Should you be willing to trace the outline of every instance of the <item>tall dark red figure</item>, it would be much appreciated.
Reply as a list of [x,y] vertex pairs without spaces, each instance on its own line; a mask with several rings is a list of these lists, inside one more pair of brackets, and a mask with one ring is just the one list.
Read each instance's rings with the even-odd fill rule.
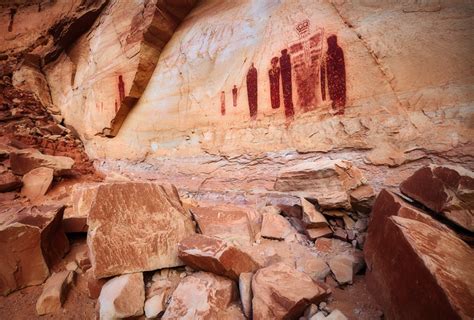
[[272,68],[268,71],[269,76],[270,86],[270,91],[271,105],[273,109],[276,109],[280,107],[280,68],[278,65],[279,60],[278,57],[273,57],[271,60],[271,64]]
[[238,90],[236,86],[237,85],[234,85],[232,91],[233,102],[233,106],[236,107],[237,105],[237,96]]
[[288,119],[294,116],[294,108],[292,98],[292,92],[291,61],[290,56],[288,53],[287,48],[281,51],[280,63],[282,83],[283,95],[284,104],[285,108],[285,114]]
[[247,74],[246,80],[247,88],[248,100],[250,116],[252,119],[256,119],[257,113],[258,104],[257,81],[257,69],[255,68],[253,62]]
[[346,75],[343,49],[337,44],[337,36],[331,35],[327,40],[328,47],[325,64],[321,70],[321,91],[323,100],[326,100],[326,80],[328,89],[329,96],[332,101],[332,107],[336,112],[336,114],[344,114],[344,112],[346,101]]
[[125,92],[124,83],[122,75],[120,75],[119,78],[118,86],[119,94],[120,104],[122,103],[125,97]]

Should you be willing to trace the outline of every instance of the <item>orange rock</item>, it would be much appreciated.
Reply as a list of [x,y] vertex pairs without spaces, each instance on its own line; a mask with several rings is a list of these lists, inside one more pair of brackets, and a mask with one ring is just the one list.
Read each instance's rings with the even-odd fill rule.
[[13,173],[9,172],[2,172],[4,173],[0,173],[0,192],[6,192],[13,191],[20,188],[22,186],[22,182],[21,179],[14,175]]
[[163,316],[163,320],[207,320],[216,319],[223,320],[246,319],[242,312],[236,304],[238,295],[237,286],[232,280],[209,273],[205,272],[198,272],[184,278],[173,293],[170,303]]
[[67,292],[74,279],[74,271],[63,271],[58,273],[53,274],[46,282],[44,286],[43,291],[41,295],[38,299],[36,305],[36,310],[39,315],[43,315],[56,312],[60,310],[66,298]]
[[21,192],[22,195],[28,198],[33,201],[44,196],[49,189],[53,180],[53,176],[54,170],[49,168],[44,167],[40,167],[32,170],[27,173],[23,176],[23,186]]
[[252,286],[253,298],[252,302],[253,310],[253,320],[280,319],[296,319],[303,314],[306,308],[312,303],[317,304],[327,297],[329,292],[314,282],[309,276],[290,267],[282,263],[277,263],[257,271],[252,280]]
[[218,275],[226,276],[237,281],[241,273],[254,272],[260,267],[250,256],[236,247],[228,244],[224,241],[212,237],[196,234],[186,238],[179,243],[178,249],[179,251],[178,256],[185,264],[195,269],[211,272]]

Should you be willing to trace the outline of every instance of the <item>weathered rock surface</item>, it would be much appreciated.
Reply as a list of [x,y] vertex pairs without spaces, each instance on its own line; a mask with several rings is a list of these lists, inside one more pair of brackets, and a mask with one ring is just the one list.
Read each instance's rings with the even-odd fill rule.
[[[59,107],[67,122],[74,126],[83,136],[90,137],[98,133],[106,135],[116,135],[124,120],[145,89],[152,74],[162,50],[173,34],[177,26],[193,6],[195,1],[172,2],[152,0],[151,1],[121,2],[109,1],[100,16],[86,35],[81,37],[64,53],[54,62],[44,69],[50,85],[53,103]],[[77,122],[77,118],[95,120]]]
[[260,267],[249,255],[236,247],[228,244],[224,241],[212,237],[196,234],[183,239],[178,246],[178,256],[185,264],[195,269],[211,272],[215,274],[228,277],[234,280],[238,280],[241,273],[255,272]]
[[0,192],[6,192],[13,191],[20,188],[22,186],[22,182],[21,179],[12,173],[8,171],[5,172],[1,173],[0,174]]
[[49,276],[49,267],[66,253],[70,247],[61,225],[62,213],[62,207],[52,206],[39,206],[37,207],[15,207],[0,211],[0,257],[0,293],[4,295],[27,286],[40,284]]
[[204,272],[198,272],[184,278],[173,293],[170,303],[164,314],[162,319],[171,320],[171,319],[196,320],[225,319],[223,320],[242,319],[246,319],[240,310],[234,303],[238,297],[236,284],[232,280]]
[[241,273],[239,277],[239,290],[242,307],[244,314],[247,318],[248,319],[251,317],[252,313],[252,299],[253,297],[251,284],[252,284],[253,273]]
[[289,239],[295,236],[297,232],[293,227],[288,220],[287,220],[282,216],[278,214],[267,212],[265,212],[262,219],[261,236],[267,238],[281,240]]
[[253,310],[253,319],[257,320],[270,319],[290,319],[297,318],[302,315],[307,307],[312,303],[318,303],[328,296],[328,292],[313,281],[309,276],[290,267],[282,263],[277,263],[256,272],[252,280],[252,286],[253,298],[252,302]]
[[474,233],[474,173],[462,167],[448,166],[438,166],[432,165],[418,170],[400,185],[400,189],[404,194],[421,203],[430,209],[444,216],[448,219],[460,226]]
[[305,199],[301,197],[301,203],[303,214],[302,220],[307,226],[309,228],[323,227],[328,225],[328,223],[325,217],[316,209],[314,205]]
[[40,167],[32,170],[23,176],[23,186],[21,190],[21,194],[26,197],[33,201],[45,195],[49,189],[53,180],[54,170],[49,168],[44,167]]
[[424,319],[428,318],[463,319],[473,318],[474,308],[472,304],[474,297],[472,290],[474,286],[474,259],[473,250],[450,230],[429,216],[409,205],[392,193],[382,189],[375,202],[364,251],[367,263],[367,276],[368,286],[384,309],[388,317],[395,319]]
[[143,315],[145,296],[145,287],[142,273],[131,273],[112,278],[102,287],[98,300],[100,311],[100,319],[111,319],[124,318]]
[[248,215],[246,211],[233,208],[219,208],[199,207],[191,209],[194,217],[198,224],[199,228],[204,235],[212,236],[229,241],[236,241],[240,243],[251,243],[254,239]]
[[315,240],[322,237],[328,237],[332,235],[333,233],[332,229],[328,226],[322,226],[324,227],[314,228],[310,228],[306,230],[308,236],[311,240]]
[[161,271],[156,271],[152,278],[152,282],[149,287],[146,288],[146,298],[144,310],[146,318],[152,318],[156,317],[164,312],[173,293],[181,280],[184,273],[181,273],[173,269],[162,269]]
[[102,184],[98,186],[87,216],[89,229],[87,239],[90,252],[90,257],[94,274],[97,278],[101,278],[119,274],[141,271],[146,271],[182,265],[178,257],[177,243],[195,232],[191,217],[182,207],[178,196],[169,189],[155,183],[139,182],[131,182],[129,183],[116,183]]
[[351,209],[350,198],[350,193],[365,184],[365,179],[360,171],[348,161],[338,160],[321,160],[316,162],[305,162],[298,165],[282,169],[279,173],[278,177],[275,183],[275,190],[280,191],[293,192],[297,191],[304,192],[307,198],[314,198],[322,208],[330,209],[333,208],[342,208]]
[[49,277],[43,288],[42,294],[38,299],[36,305],[36,310],[39,315],[43,315],[56,312],[60,310],[66,298],[67,292],[72,284],[74,279],[74,271],[63,271],[56,273],[52,274],[50,278]]
[[54,175],[61,175],[68,172],[68,170],[71,170],[74,164],[74,160],[68,157],[60,156],[52,156],[43,154],[37,150],[33,149],[26,149],[24,150],[18,150],[10,153],[10,163],[12,171],[16,174],[23,175],[29,172],[34,169],[41,167],[49,168],[54,170]]

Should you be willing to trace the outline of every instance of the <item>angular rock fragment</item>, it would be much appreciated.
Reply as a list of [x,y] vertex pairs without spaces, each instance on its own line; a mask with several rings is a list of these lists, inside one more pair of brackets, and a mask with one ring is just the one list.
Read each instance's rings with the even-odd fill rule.
[[353,260],[347,255],[339,255],[332,258],[328,261],[329,266],[337,282],[341,285],[347,284],[351,284],[353,280]]
[[235,303],[238,298],[237,288],[235,284],[232,280],[209,273],[205,272],[198,272],[184,278],[180,283],[172,295],[170,303],[162,318],[168,320],[179,320],[177,319],[190,320],[219,319],[229,320],[236,319],[245,319],[245,317]]
[[87,281],[87,293],[90,299],[95,299],[99,298],[102,288],[108,280],[104,279],[97,279],[95,278],[91,269],[88,269],[85,273],[85,277]]
[[235,208],[218,208],[199,207],[191,209],[191,210],[197,222],[202,234],[219,238],[225,240],[232,241],[236,241],[240,243],[252,243],[254,238],[247,213],[243,210],[238,210]]
[[196,234],[186,238],[179,243],[178,250],[178,256],[185,264],[195,269],[211,272],[215,274],[228,277],[235,280],[238,280],[240,273],[253,272],[257,270],[259,266],[250,256],[236,247],[228,244],[226,242],[213,237]]
[[152,319],[155,318],[165,310],[166,294],[165,290],[161,290],[151,297],[146,300],[144,306],[144,311],[146,318]]
[[376,196],[376,193],[370,185],[364,185],[350,192],[350,200],[352,208],[357,211],[364,213],[370,213]]
[[474,232],[474,173],[462,167],[450,166],[438,166],[432,165],[418,170],[400,185],[400,189],[404,194],[421,203],[430,209],[444,216],[456,224],[467,230]]
[[252,299],[253,297],[251,285],[253,275],[254,274],[250,272],[248,273],[241,273],[239,277],[239,288],[240,296],[244,314],[248,319],[251,317],[252,309]]
[[88,228],[87,221],[87,216],[77,216],[75,211],[70,207],[69,207],[65,209],[63,219],[63,223],[64,231],[67,233],[83,233],[87,232]]
[[98,299],[100,314],[100,319],[112,319],[139,316],[143,314],[145,295],[145,287],[142,273],[131,273],[112,278],[103,286]]
[[194,234],[194,227],[191,217],[182,207],[176,195],[169,193],[159,184],[144,182],[128,182],[120,183],[100,184],[93,193],[94,197],[87,215],[89,229],[87,239],[92,267],[95,277],[101,278],[119,274],[178,266],[183,265],[178,256],[178,243],[189,235]]
[[388,318],[399,319],[469,319],[474,318],[474,295],[472,291],[474,287],[474,251],[450,230],[443,225],[388,191],[382,189],[375,202],[364,250],[367,263],[367,283],[369,289],[384,309]]
[[49,276],[49,267],[63,256],[69,249],[69,243],[62,228],[61,222],[63,210],[60,206],[35,206],[31,207],[14,207],[0,212],[0,265],[0,294],[6,295],[12,291],[28,286],[40,284]]
[[252,286],[253,298],[252,303],[254,320],[273,319],[296,319],[303,314],[306,308],[312,303],[318,303],[327,297],[329,292],[317,284],[307,275],[294,269],[283,263],[277,263],[256,272],[252,280]]
[[56,312],[60,310],[65,300],[69,288],[73,281],[74,277],[74,271],[63,271],[58,273],[54,273],[46,282],[41,295],[38,299],[36,305],[36,310],[38,315],[43,315]]
[[22,150],[17,150],[10,153],[10,163],[12,171],[16,174],[23,175],[29,172],[34,169],[41,167],[49,168],[54,170],[54,175],[61,175],[69,172],[74,164],[74,160],[68,157],[60,156],[52,156],[43,154],[35,149],[26,149]]
[[285,239],[295,235],[297,233],[288,220],[286,220],[282,215],[266,212],[263,215],[261,231],[261,236],[272,239],[284,240]]
[[150,286],[147,286],[146,291],[146,298],[144,311],[147,318],[153,318],[163,313],[171,296],[181,280],[182,274],[173,269],[163,269],[159,271],[156,271],[152,278],[152,282]]
[[317,280],[323,281],[330,272],[330,268],[324,260],[315,256],[307,254],[309,255],[301,256],[296,258],[296,269],[309,275],[314,281],[319,281]]
[[311,240],[315,240],[322,237],[328,237],[332,235],[333,233],[332,229],[328,226],[324,226],[322,227],[314,228],[310,228],[306,230],[308,236]]
[[360,171],[348,161],[342,160],[329,160],[325,159],[313,162],[306,162],[290,167],[285,168],[280,171],[274,186],[275,190],[287,192],[298,192],[307,198],[316,200],[323,209],[338,208],[351,209],[350,197],[350,193],[365,184],[365,179]]
[[0,192],[6,192],[13,191],[20,188],[22,186],[22,182],[21,179],[12,173],[7,171],[7,172],[0,173]]
[[40,167],[32,170],[27,173],[23,176],[23,186],[21,190],[21,194],[26,197],[33,201],[45,195],[50,187],[53,180],[53,176],[54,170],[49,168],[44,167]]
[[325,217],[316,209],[314,205],[305,199],[301,197],[301,203],[303,210],[303,222],[305,222],[308,228],[312,228],[323,227],[328,225],[328,223]]

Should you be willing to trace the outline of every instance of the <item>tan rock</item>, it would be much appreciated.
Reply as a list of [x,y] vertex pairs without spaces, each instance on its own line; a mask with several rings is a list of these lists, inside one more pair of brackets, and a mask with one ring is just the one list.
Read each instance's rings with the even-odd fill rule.
[[307,307],[312,303],[318,303],[328,296],[328,292],[313,281],[309,276],[290,267],[282,263],[278,263],[257,271],[252,280],[252,284],[253,298],[252,302],[253,310],[253,319],[257,320],[264,319],[278,319],[297,318],[302,315]]
[[45,195],[49,189],[53,180],[54,170],[49,168],[44,167],[40,167],[32,170],[27,173],[23,176],[23,186],[21,192],[22,195],[28,198],[33,201],[38,199]]
[[303,210],[303,222],[305,222],[308,228],[312,228],[323,227],[328,225],[328,223],[325,217],[316,209],[314,205],[305,199],[301,197],[301,203]]
[[450,220],[465,229],[474,232],[474,172],[458,166],[436,166],[432,165],[418,170],[400,185],[400,190],[406,195],[421,203],[427,207]]
[[[45,68],[54,104],[59,107],[67,122],[71,124],[82,134],[89,136],[99,133],[107,135],[115,135],[129,112],[140,97],[147,85],[163,48],[180,22],[193,6],[196,1],[187,1],[170,4],[165,1],[154,1],[122,2],[108,2],[104,9],[104,14],[92,25],[91,29],[68,48],[68,52],[63,54],[54,62]],[[74,121],[79,118],[84,119],[94,116],[94,121]]]
[[[470,288],[474,288],[474,260],[473,250],[452,231],[420,210],[404,202],[401,198],[390,192],[382,190],[375,201],[364,250],[367,266],[366,276],[368,288],[383,308],[387,316],[396,319],[408,318],[413,319],[441,318],[446,319],[468,319],[474,317],[473,293]],[[416,302],[412,297],[417,297]]]
[[195,269],[211,272],[218,275],[226,276],[237,281],[241,273],[254,272],[260,267],[250,256],[236,247],[216,238],[196,234],[183,239],[178,246],[178,256],[185,264]]
[[353,280],[353,262],[351,258],[347,255],[339,255],[332,258],[328,261],[329,266],[337,282],[341,285],[348,284],[352,284]]
[[69,250],[69,244],[61,225],[62,207],[54,206],[35,206],[33,207],[15,207],[0,212],[0,254],[2,258],[0,262],[0,293],[5,295],[15,290],[28,286],[41,284],[49,275],[49,267],[59,260]]
[[350,198],[351,204],[353,209],[365,213],[370,213],[374,201],[376,196],[376,193],[370,185],[364,185],[350,192]]
[[219,238],[225,240],[232,241],[236,241],[240,243],[251,243],[254,239],[248,216],[246,211],[233,208],[217,208],[199,207],[191,209],[193,215],[197,222],[202,234]]
[[166,297],[166,292],[165,290],[161,290],[151,297],[146,300],[144,306],[144,311],[146,318],[151,319],[158,317],[158,315],[165,311],[166,305],[165,307]]
[[222,319],[226,320],[237,319],[246,319],[235,303],[238,296],[236,285],[232,280],[204,272],[198,272],[184,278],[173,293],[170,303],[164,314],[162,319],[170,320],[173,319],[194,320],[209,319]]
[[10,153],[10,162],[12,171],[16,174],[23,175],[29,172],[34,169],[41,167],[49,168],[54,170],[54,175],[61,175],[68,172],[74,164],[74,160],[68,157],[60,156],[52,156],[43,154],[37,150],[33,149],[26,149],[15,151]]
[[13,191],[20,188],[22,186],[22,182],[20,178],[16,176],[12,173],[7,171],[7,172],[0,173],[0,192],[6,192]]
[[323,281],[330,272],[330,269],[326,262],[321,258],[310,255],[304,255],[306,256],[296,257],[296,269],[301,272],[303,272],[310,276],[314,281]]
[[323,209],[338,208],[351,209],[349,194],[352,191],[365,184],[365,179],[359,169],[352,165],[351,162],[343,160],[320,160],[315,162],[305,162],[291,167],[287,167],[281,170],[274,187],[276,191],[295,192],[301,192],[305,193],[307,198],[315,199]]
[[132,182],[128,183],[115,183],[98,185],[92,204],[88,213],[88,243],[93,272],[97,278],[101,278],[124,273],[152,270],[183,265],[178,256],[178,250],[177,245],[181,240],[194,233],[194,227],[190,216],[182,207],[177,196],[167,192],[162,186],[154,183]]
[[306,230],[308,236],[311,240],[315,240],[322,237],[328,237],[332,235],[333,233],[332,229],[328,226],[322,226],[324,227],[314,228],[310,228]]
[[69,288],[73,282],[74,278],[74,271],[64,271],[52,274],[50,278],[46,282],[43,288],[42,293],[38,299],[36,305],[36,311],[38,315],[43,315],[47,314],[54,313],[60,310],[66,298],[67,292]]
[[145,291],[142,273],[133,273],[115,277],[107,281],[102,288],[98,300],[100,311],[100,319],[111,319],[124,318],[143,315],[145,296]]
[[251,317],[252,313],[252,299],[253,297],[251,285],[252,281],[253,273],[249,272],[251,273],[241,273],[239,277],[239,289],[240,297],[244,314],[248,319]]
[[287,220],[282,216],[277,214],[265,212],[263,215],[261,232],[261,236],[266,238],[282,240],[289,238],[293,236],[297,233],[288,220]]

